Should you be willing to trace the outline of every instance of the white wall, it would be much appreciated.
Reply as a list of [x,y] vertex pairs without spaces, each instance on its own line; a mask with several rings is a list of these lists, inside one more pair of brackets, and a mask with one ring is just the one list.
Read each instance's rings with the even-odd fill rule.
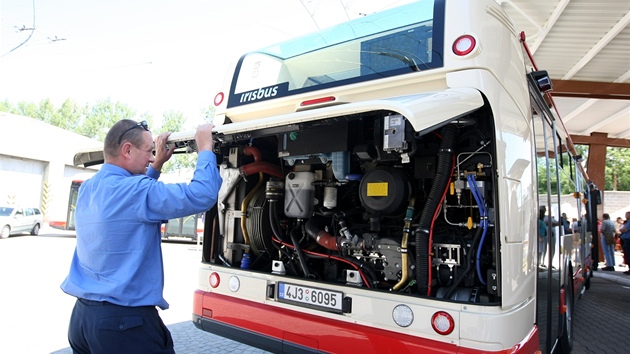
[[53,215],[57,218],[64,214],[67,207],[69,187],[73,177],[68,174],[86,172],[91,174],[95,173],[97,169],[85,169],[73,167],[73,157],[77,151],[95,148],[102,148],[103,143],[31,118],[27,117],[0,112],[0,204],[5,204],[11,202],[17,204],[34,204],[42,208],[45,213],[45,219],[49,220]]

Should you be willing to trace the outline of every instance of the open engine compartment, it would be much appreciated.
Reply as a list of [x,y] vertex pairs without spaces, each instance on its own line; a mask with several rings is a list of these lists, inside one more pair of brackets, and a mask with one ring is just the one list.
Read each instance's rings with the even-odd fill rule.
[[205,222],[204,262],[258,272],[269,273],[280,277],[309,279],[323,289],[326,283],[454,301],[491,304],[500,302],[498,227],[496,223],[497,179],[493,120],[489,107],[485,107],[417,133],[406,117],[394,111],[373,111],[302,123],[223,135],[215,149],[219,156],[223,181],[214,215]]

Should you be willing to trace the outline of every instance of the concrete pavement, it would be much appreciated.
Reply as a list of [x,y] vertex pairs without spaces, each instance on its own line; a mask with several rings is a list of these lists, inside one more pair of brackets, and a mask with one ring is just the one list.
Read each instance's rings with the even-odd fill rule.
[[[44,229],[40,236],[13,236],[0,242],[0,282],[3,290],[0,294],[0,331],[3,335],[0,344],[0,353],[47,353],[66,354],[71,353],[66,340],[67,322],[75,299],[62,293],[58,286],[67,273],[75,242],[72,233]],[[594,272],[591,288],[576,303],[573,320],[575,354],[600,353],[630,353],[630,276],[622,274],[626,267],[617,266],[615,272],[603,271]],[[166,282],[165,296],[171,305],[170,309],[159,313],[172,333],[177,353],[262,353],[266,352],[197,329],[192,323],[192,294],[196,285],[200,254],[195,244],[188,244],[167,242],[163,244]],[[621,263],[621,254],[617,253],[617,264]]]

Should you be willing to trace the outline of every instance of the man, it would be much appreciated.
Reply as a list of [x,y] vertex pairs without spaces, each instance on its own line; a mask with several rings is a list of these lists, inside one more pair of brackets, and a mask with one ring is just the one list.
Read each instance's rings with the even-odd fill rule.
[[[624,224],[620,228],[622,245],[624,256],[624,260],[626,265],[630,265],[630,210],[625,213],[625,220]],[[623,272],[623,274],[630,275],[630,270]]]
[[563,235],[567,235],[571,233],[571,229],[570,224],[567,217],[566,213],[562,213],[561,216],[561,223],[563,227]]
[[[544,216],[544,212],[541,216],[539,213],[538,224],[538,236],[539,240],[538,245],[538,266],[542,269],[546,268],[545,263],[545,258],[547,251],[547,246],[548,242],[547,237],[547,226],[543,220]],[[541,209],[540,209],[542,214],[542,207]]]
[[121,120],[114,125],[106,136],[104,146],[104,163],[102,169],[80,187],[76,208],[76,247],[69,274],[60,287],[63,291],[78,298],[70,319],[68,338],[74,353],[174,353],[171,335],[158,314],[156,306],[166,310],[169,306],[163,297],[164,279],[160,227],[167,220],[203,212],[211,208],[216,202],[221,181],[213,151],[212,124],[202,125],[197,129],[195,137],[198,153],[196,169],[191,183],[167,184],[157,181],[164,163],[172,157],[173,149],[165,145],[170,133],[160,134],[154,141],[145,121],[138,123],[132,120]]
[[614,271],[615,262],[614,253],[614,242],[615,226],[614,222],[610,219],[610,215],[607,213],[603,213],[603,220],[601,226],[601,232],[600,236],[602,249],[605,257],[606,262],[606,266],[601,270],[608,271]]
[[550,243],[549,247],[543,246],[543,256],[542,260],[548,268],[550,265],[552,269],[557,269],[552,265],[555,254],[556,248],[556,226],[561,225],[556,218],[552,216],[546,214],[547,210],[546,206],[543,205],[539,207],[539,219],[542,219],[547,227],[551,224],[551,231],[550,235],[552,240],[544,240]]

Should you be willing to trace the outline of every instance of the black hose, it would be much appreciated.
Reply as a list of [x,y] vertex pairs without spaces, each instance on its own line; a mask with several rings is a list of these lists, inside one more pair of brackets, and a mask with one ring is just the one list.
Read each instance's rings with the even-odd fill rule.
[[378,276],[376,272],[367,262],[351,257],[345,257],[343,258],[352,263],[358,267],[360,272],[362,272],[371,283],[366,285],[371,288],[376,282],[378,280]]
[[305,224],[305,230],[308,235],[313,239],[316,240],[318,235],[322,228],[319,225],[319,218],[315,217],[311,217]]
[[[278,225],[276,200],[269,200],[270,211],[269,214],[270,224],[273,234],[281,241],[286,242],[284,235],[280,229],[279,225]],[[277,243],[273,242],[271,242],[275,245]]]
[[293,244],[301,267],[305,278],[310,277],[310,273],[307,264],[305,256],[299,243],[299,241],[295,235],[296,231],[291,231],[290,233],[290,237]]
[[448,125],[444,128],[442,141],[438,153],[438,160],[436,170],[435,179],[422,212],[419,224],[416,230],[416,278],[418,285],[418,290],[420,295],[426,294],[428,289],[429,255],[429,234],[433,216],[440,204],[443,193],[450,180],[453,160],[453,153],[452,149],[454,145],[457,129],[454,125]]
[[473,269],[473,260],[472,258],[475,250],[475,246],[479,241],[479,239],[482,234],[483,228],[479,226],[477,229],[471,245],[467,254],[466,262],[466,266],[465,270],[461,273],[459,275],[453,283],[448,289],[443,298],[448,299],[450,298],[459,285],[468,275]]

